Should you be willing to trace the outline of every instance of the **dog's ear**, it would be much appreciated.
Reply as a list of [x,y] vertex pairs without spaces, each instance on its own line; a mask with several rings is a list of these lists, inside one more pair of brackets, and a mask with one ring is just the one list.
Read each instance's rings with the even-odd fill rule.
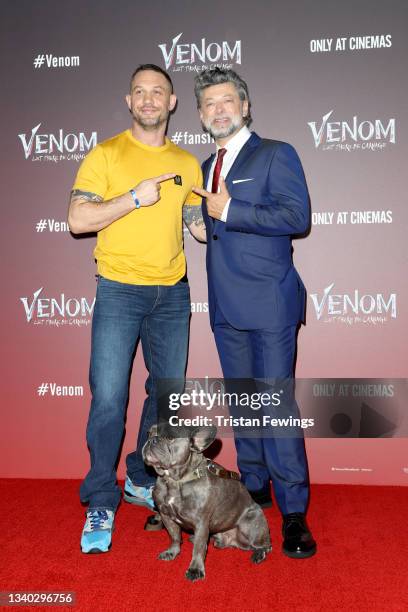
[[215,438],[216,434],[216,428],[213,426],[209,426],[200,428],[194,431],[191,437],[191,447],[193,451],[201,453],[202,452],[211,445]]
[[158,434],[158,426],[157,424],[153,424],[149,431],[149,437],[156,437]]

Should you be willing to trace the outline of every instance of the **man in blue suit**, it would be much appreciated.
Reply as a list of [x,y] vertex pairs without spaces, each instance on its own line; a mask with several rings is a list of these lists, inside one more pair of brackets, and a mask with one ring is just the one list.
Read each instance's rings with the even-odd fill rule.
[[[225,379],[281,380],[293,380],[297,328],[304,318],[305,288],[293,264],[291,236],[306,233],[310,222],[310,209],[308,191],[301,163],[295,149],[287,143],[264,139],[247,129],[251,120],[250,103],[247,85],[234,71],[215,68],[198,74],[195,80],[195,95],[203,128],[215,138],[218,151],[203,163],[204,188],[194,190],[204,197],[203,213],[207,234],[207,263],[210,319]],[[283,518],[283,553],[293,558],[311,557],[317,550],[305,518],[309,495],[308,471],[303,435],[243,437],[236,433],[235,441],[241,478],[255,500],[263,506],[271,505],[270,481]],[[293,401],[294,413],[298,409]]]

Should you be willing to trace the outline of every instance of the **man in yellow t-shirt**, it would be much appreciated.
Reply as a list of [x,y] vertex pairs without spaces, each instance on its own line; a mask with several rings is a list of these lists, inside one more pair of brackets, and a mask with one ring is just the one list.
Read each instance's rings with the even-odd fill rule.
[[136,451],[128,455],[124,497],[126,501],[153,508],[152,489],[156,478],[146,469],[141,452],[151,426],[157,418],[156,380],[162,378],[182,379],[186,371],[190,299],[183,248],[182,220],[196,238],[205,242],[205,229],[201,212],[201,198],[192,192],[192,187],[202,183],[201,168],[196,158],[172,143],[165,136],[169,115],[177,103],[169,75],[156,65],[145,64],[138,67],[132,75],[130,89],[126,102],[132,117],[132,127],[95,147],[84,160],[78,172],[71,195],[68,220],[72,233],[97,232],[97,244],[94,252],[98,269],[98,284],[92,327],[90,378],[92,401],[87,430],[87,440],[91,457],[91,468],[81,486],[80,495],[82,501],[89,504],[81,540],[81,548],[84,553],[109,551],[115,514],[122,493],[117,483],[115,468],[123,435],[131,366],[139,337],[149,375],[146,384],[147,395],[142,413]]

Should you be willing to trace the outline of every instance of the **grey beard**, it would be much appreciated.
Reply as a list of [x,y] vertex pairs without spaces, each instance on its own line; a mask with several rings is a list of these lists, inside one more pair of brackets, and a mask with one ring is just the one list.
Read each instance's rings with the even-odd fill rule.
[[210,125],[206,126],[203,122],[202,125],[203,129],[208,133],[216,140],[220,138],[225,138],[231,135],[235,132],[242,127],[243,124],[237,123],[233,121],[229,127],[224,129],[218,130],[213,130]]

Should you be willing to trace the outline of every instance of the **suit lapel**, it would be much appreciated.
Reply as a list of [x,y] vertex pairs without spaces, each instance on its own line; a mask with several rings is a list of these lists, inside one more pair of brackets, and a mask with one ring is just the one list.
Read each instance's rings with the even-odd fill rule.
[[254,132],[253,132],[247,142],[243,146],[229,171],[225,179],[227,187],[229,188],[231,187],[233,178],[237,175],[240,169],[247,161],[254,151],[259,145],[262,139]]
[[203,185],[204,189],[207,189],[207,186],[208,178],[211,166],[216,154],[214,152],[203,164]]
[[[208,178],[211,166],[216,154],[214,153],[208,158],[204,162],[202,167],[203,173],[203,189],[207,189]],[[202,208],[204,217],[208,219],[213,226],[214,223],[214,219],[208,215],[207,211],[206,202],[203,198]]]

